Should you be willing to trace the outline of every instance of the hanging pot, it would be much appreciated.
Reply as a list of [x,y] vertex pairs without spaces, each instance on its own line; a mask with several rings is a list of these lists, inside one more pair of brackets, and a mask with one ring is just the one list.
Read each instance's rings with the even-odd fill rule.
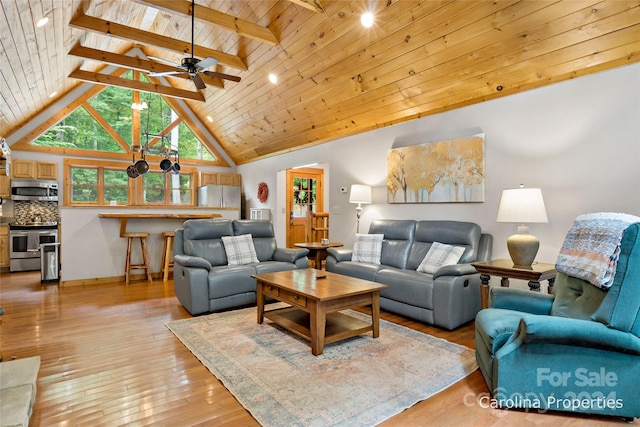
[[172,167],[172,169],[175,174],[179,174],[180,171],[180,167],[179,163],[174,163]]
[[149,165],[147,161],[143,158],[139,160],[135,163],[135,168],[139,175],[141,175],[146,174],[149,170]]
[[136,178],[140,175],[135,166],[136,165],[129,165],[127,168],[127,174],[129,177],[130,178]]
[[167,172],[171,169],[172,165],[172,163],[170,159],[166,158],[159,163],[160,167],[163,171]]

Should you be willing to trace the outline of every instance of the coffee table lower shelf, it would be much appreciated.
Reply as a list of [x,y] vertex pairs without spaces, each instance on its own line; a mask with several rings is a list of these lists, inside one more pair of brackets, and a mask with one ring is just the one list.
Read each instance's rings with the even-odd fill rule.
[[[366,333],[373,330],[373,325],[341,312],[333,312],[326,315],[326,324],[325,329],[324,344],[329,344]],[[304,311],[291,306],[264,312],[264,317],[270,320],[274,323],[297,335],[310,341],[312,340],[310,324],[311,320],[311,315]]]

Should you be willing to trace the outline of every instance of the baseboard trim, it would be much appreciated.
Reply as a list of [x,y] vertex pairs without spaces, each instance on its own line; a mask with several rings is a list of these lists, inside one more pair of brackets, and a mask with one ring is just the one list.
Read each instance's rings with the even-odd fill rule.
[[[124,275],[122,276],[117,276],[97,278],[93,278],[73,280],[62,281],[59,283],[59,287],[68,287],[81,286],[92,285],[107,284],[117,282],[124,282]],[[130,278],[130,282],[146,281],[146,278],[144,274],[132,274]],[[162,280],[162,276],[161,273],[152,273],[151,275],[153,280]],[[174,274],[170,273],[169,280],[173,280],[173,275]]]

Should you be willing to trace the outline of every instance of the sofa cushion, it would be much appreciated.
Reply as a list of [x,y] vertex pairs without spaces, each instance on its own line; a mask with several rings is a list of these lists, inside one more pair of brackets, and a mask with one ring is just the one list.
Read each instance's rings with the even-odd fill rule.
[[221,266],[213,267],[208,273],[207,279],[209,291],[208,296],[209,300],[230,296],[238,294],[256,291],[256,280],[251,276],[256,273],[255,265],[230,265],[228,266]]
[[420,272],[433,274],[442,266],[457,264],[466,249],[464,247],[447,245],[435,241],[431,246],[425,257],[416,270]]
[[359,262],[380,264],[381,253],[382,249],[382,244],[384,236],[383,234],[356,234],[356,238],[354,244],[352,259],[353,262]]
[[379,264],[355,262],[351,261],[343,261],[332,265],[328,264],[328,271],[337,273],[366,280],[375,281],[377,272],[384,267]]
[[554,295],[555,295],[550,314],[554,316],[567,317],[586,320],[590,318],[600,305],[605,297],[605,292],[584,280],[568,276],[563,273],[557,273],[554,285]]
[[254,265],[257,274],[272,272],[285,271],[293,270],[297,269],[297,265],[291,262],[271,261],[264,261]]
[[258,260],[254,246],[252,237],[249,233],[244,235],[236,236],[223,236],[222,239],[229,266],[230,265],[244,265],[258,262]]
[[227,265],[227,260],[221,237],[224,236],[234,236],[232,221],[228,220],[202,219],[192,219],[184,222],[183,235],[183,247],[182,249],[184,254],[205,259],[212,265]]
[[415,227],[415,221],[411,220],[376,220],[371,223],[369,230],[369,234],[383,234],[384,238],[382,248],[380,263],[386,266],[390,266],[400,268],[406,268],[407,260],[413,239]]
[[376,276],[376,282],[390,286],[381,291],[379,296],[406,304],[417,306],[431,310],[433,309],[433,280],[431,276],[411,270],[399,269],[391,267],[380,269]]
[[474,223],[454,221],[441,221],[425,220],[416,222],[414,239],[406,266],[407,269],[416,270],[426,255],[434,241],[450,245],[465,247],[465,251],[459,262],[462,263],[469,263],[477,260],[481,234],[481,230],[480,226]]
[[234,235],[252,234],[253,241],[257,257],[260,262],[270,260],[272,260],[277,245],[273,228],[271,221],[265,220],[234,220],[233,223]]

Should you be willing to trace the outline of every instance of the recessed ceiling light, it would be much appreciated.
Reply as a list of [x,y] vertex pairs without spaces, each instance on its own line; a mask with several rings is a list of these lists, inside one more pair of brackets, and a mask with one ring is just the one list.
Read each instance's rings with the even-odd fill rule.
[[270,73],[268,77],[270,82],[273,84],[276,84],[278,80],[278,78],[276,74]]
[[49,20],[49,18],[45,16],[38,21],[36,25],[37,27],[41,27],[47,24]]
[[209,122],[213,122],[213,120],[211,116],[207,115],[206,118]]
[[49,93],[49,98],[52,98],[56,96],[58,92],[56,91],[52,92],[50,95]]
[[361,23],[365,28],[369,28],[372,27],[374,21],[374,17],[372,13],[371,12],[367,12],[362,14],[361,19]]

